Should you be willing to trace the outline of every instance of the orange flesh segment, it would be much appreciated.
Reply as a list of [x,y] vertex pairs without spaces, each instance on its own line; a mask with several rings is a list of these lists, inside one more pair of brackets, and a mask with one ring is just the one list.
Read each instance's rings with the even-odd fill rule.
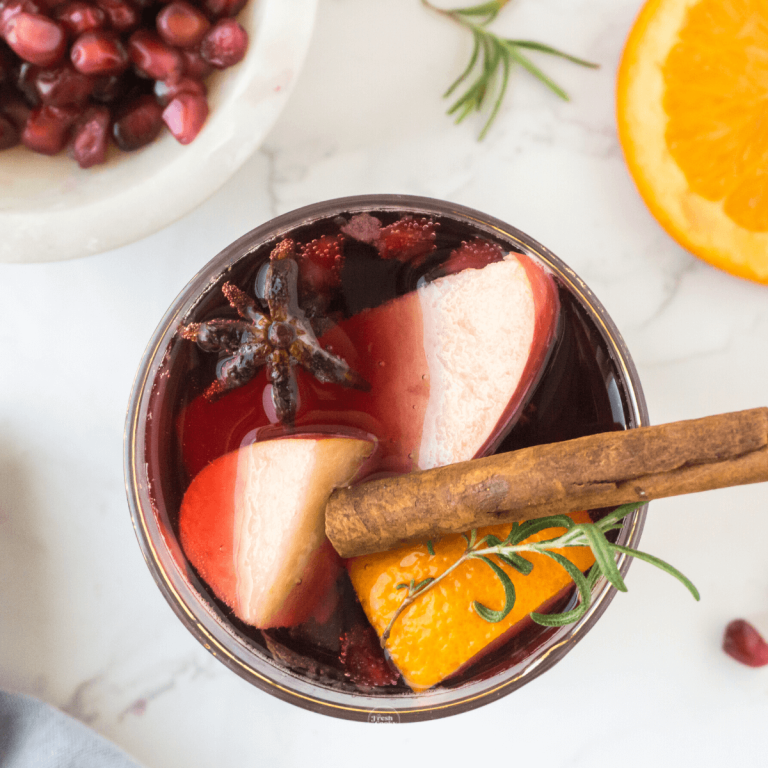
[[[409,686],[415,690],[424,690],[449,677],[505,633],[513,633],[517,624],[573,582],[564,569],[547,556],[534,553],[522,553],[535,565],[532,574],[524,576],[509,566],[502,565],[515,586],[516,600],[513,609],[500,623],[488,623],[471,608],[475,600],[494,610],[502,610],[505,598],[502,584],[487,564],[476,559],[466,561],[443,581],[429,589],[402,613],[395,622],[386,645],[392,660]],[[418,583],[429,577],[436,578],[461,557],[466,548],[466,540],[460,535],[450,535],[433,542],[434,556],[430,555],[427,545],[407,545],[391,551],[355,558],[348,562],[349,575],[367,616],[380,638],[408,591],[396,588],[399,583]],[[570,547],[565,550],[556,550],[570,559],[584,572],[595,562],[589,547]],[[510,531],[510,524],[478,529],[478,538],[492,534],[503,540]],[[531,537],[527,542],[552,538],[564,532],[564,528],[552,528]],[[586,511],[570,515],[578,523],[591,521]]]
[[768,118],[765,107],[768,96],[768,7],[763,0],[703,0],[688,9],[677,43],[670,51],[662,70],[665,83],[664,108],[669,118],[665,138],[670,153],[683,172],[692,191],[711,201],[724,201],[723,210],[738,226],[753,232],[768,231]]

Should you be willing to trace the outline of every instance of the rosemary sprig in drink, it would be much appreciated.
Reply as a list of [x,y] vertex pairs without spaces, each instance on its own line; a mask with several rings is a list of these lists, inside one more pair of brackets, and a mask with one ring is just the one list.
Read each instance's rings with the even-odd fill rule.
[[449,108],[448,113],[456,116],[455,123],[460,123],[473,111],[480,111],[487,105],[492,103],[489,115],[479,137],[483,139],[499,111],[508,85],[510,73],[514,65],[519,65],[539,80],[561,98],[568,101],[568,94],[528,58],[523,51],[535,51],[559,57],[585,67],[596,69],[599,65],[568,54],[547,45],[533,41],[503,38],[489,31],[487,27],[497,16],[501,9],[510,0],[494,0],[469,7],[447,10],[438,8],[427,0],[421,0],[425,6],[449,18],[471,31],[474,41],[473,49],[468,65],[443,95],[447,98],[452,95],[460,85],[473,75],[473,80],[467,89]]
[[[390,620],[381,637],[381,645],[385,646],[395,621],[411,604],[428,590],[433,588],[469,559],[480,559],[488,565],[502,584],[505,594],[505,605],[499,610],[493,610],[475,600],[472,604],[474,611],[484,620],[493,623],[502,621],[513,608],[516,597],[514,584],[505,571],[493,557],[524,575],[529,575],[535,566],[520,553],[538,553],[551,558],[566,570],[576,584],[580,596],[579,603],[574,609],[558,614],[530,613],[531,620],[543,626],[561,626],[575,622],[585,615],[591,605],[592,589],[602,575],[621,592],[627,589],[615,560],[616,554],[625,554],[648,562],[673,576],[683,583],[696,600],[700,599],[699,592],[689,579],[668,563],[649,554],[611,542],[605,537],[608,532],[621,529],[620,521],[638,508],[639,504],[629,504],[620,507],[597,522],[576,524],[568,515],[557,515],[514,524],[504,541],[491,534],[477,539],[477,531],[473,530],[466,537],[467,547],[463,555],[437,577],[425,579],[418,583],[398,584],[397,589],[407,589],[406,596]],[[574,563],[555,550],[580,546],[589,546],[595,558],[595,563],[586,577]],[[565,533],[553,538],[531,542],[526,540],[535,534],[558,527],[567,529]],[[432,542],[428,542],[428,551],[433,554]]]

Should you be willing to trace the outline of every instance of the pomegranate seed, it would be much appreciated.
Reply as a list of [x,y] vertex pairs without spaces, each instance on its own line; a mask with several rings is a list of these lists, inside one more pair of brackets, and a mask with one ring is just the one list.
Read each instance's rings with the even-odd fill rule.
[[70,0],[62,5],[57,7],[54,14],[56,19],[62,24],[73,38],[85,32],[103,28],[106,23],[106,15],[102,9],[90,3],[79,0]]
[[174,0],[160,11],[156,19],[156,27],[161,38],[169,45],[184,48],[190,48],[198,45],[211,25],[203,13],[188,3],[181,0]]
[[75,68],[82,73],[96,75],[117,73],[123,70],[128,66],[129,60],[128,55],[120,40],[114,32],[103,30],[93,30],[81,34],[73,43],[70,53],[71,60]]
[[723,640],[723,650],[730,656],[743,664],[753,667],[759,667],[768,665],[768,644],[756,629],[747,621],[740,619],[730,622],[726,627]]
[[206,34],[201,43],[200,52],[203,59],[216,68],[221,69],[234,65],[244,58],[248,43],[248,35],[241,25],[232,19],[225,19],[216,23]]
[[209,111],[207,100],[205,96],[191,93],[180,93],[167,105],[162,114],[162,119],[178,142],[185,145],[194,140],[199,133],[208,115]]
[[9,119],[19,132],[22,131],[27,121],[32,110],[26,101],[18,95],[14,93],[7,94],[3,92],[2,97],[2,106],[0,106],[0,111],[5,117]]
[[53,155],[58,153],[64,146],[71,126],[80,114],[79,110],[74,107],[55,107],[46,105],[39,107],[31,112],[21,135],[21,141],[26,147],[42,154]]
[[104,106],[92,106],[85,111],[74,127],[71,145],[71,155],[78,163],[81,168],[88,168],[105,162],[106,157],[111,119],[109,109]]
[[130,72],[125,72],[118,75],[107,75],[97,78],[91,95],[92,99],[105,104],[110,104],[125,96],[136,83],[138,79]]
[[203,0],[201,6],[206,13],[212,18],[216,20],[227,17],[232,17],[238,14],[246,4],[247,0]]
[[140,25],[141,15],[139,9],[124,0],[96,0],[97,6],[105,13],[111,28],[120,33],[130,31],[135,29]]
[[10,119],[0,114],[0,151],[14,146],[19,143],[20,137],[18,129]]
[[42,66],[51,66],[59,62],[63,57],[66,50],[66,37],[64,29],[61,24],[47,17],[37,14],[22,12],[16,15],[8,21],[4,28],[4,35],[7,43],[16,54],[26,61]]
[[158,35],[153,32],[142,29],[133,33],[128,42],[128,53],[139,75],[156,80],[172,81],[180,79],[184,67],[183,60],[180,53],[163,42]]
[[176,82],[168,83],[161,81],[156,81],[154,88],[154,93],[159,104],[164,107],[168,105],[175,97],[182,93],[187,93],[204,97],[207,95],[207,87],[199,80],[188,77],[183,77]]
[[205,61],[197,50],[182,50],[181,53],[184,64],[184,73],[190,77],[197,79],[202,80],[212,73],[214,68],[207,62]]
[[13,69],[13,62],[15,58],[4,42],[0,41],[0,84],[11,78]]
[[37,74],[41,71],[40,68],[32,64],[25,62],[18,68],[18,72],[16,80],[16,88],[26,100],[29,105],[35,107],[40,105],[40,98],[36,88],[35,81]]
[[53,106],[80,105],[85,103],[93,90],[95,82],[92,77],[78,72],[71,64],[67,63],[55,69],[38,70],[34,81],[37,92],[42,103]]
[[0,35],[4,35],[6,26],[9,21],[20,13],[24,12],[32,14],[41,14],[43,9],[33,0],[8,0],[5,2],[0,1]]
[[153,96],[143,95],[132,100],[121,109],[113,128],[113,136],[118,146],[125,151],[132,151],[144,146],[154,140],[162,129],[163,121],[162,115],[163,111]]

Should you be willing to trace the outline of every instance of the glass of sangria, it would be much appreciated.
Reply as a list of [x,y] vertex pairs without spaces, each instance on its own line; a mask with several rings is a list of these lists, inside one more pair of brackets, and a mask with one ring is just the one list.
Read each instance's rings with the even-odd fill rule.
[[[261,689],[312,711],[355,720],[403,722],[446,716],[486,704],[531,681],[562,658],[605,611],[615,591],[603,578],[594,583],[590,607],[575,624],[541,627],[524,612],[572,610],[579,599],[571,581],[535,581],[536,570],[517,584],[520,615],[478,637],[461,623],[472,610],[460,590],[441,592],[444,607],[417,610],[384,629],[395,605],[406,597],[411,564],[449,555],[449,539],[408,544],[394,554],[341,560],[322,534],[322,505],[334,483],[355,482],[599,432],[648,425],[645,399],[630,354],[606,311],[579,277],[545,247],[509,225],[471,209],[431,199],[395,194],[338,199],[309,206],[269,221],[228,246],[192,279],[161,321],[142,359],[130,400],[125,441],[126,486],[135,532],[153,578],[181,621],[222,663]],[[615,542],[635,548],[643,531],[644,506],[625,517]],[[253,508],[260,503],[268,509],[266,523]],[[618,567],[625,574],[630,559],[621,556]],[[429,610],[443,617],[430,625]]]

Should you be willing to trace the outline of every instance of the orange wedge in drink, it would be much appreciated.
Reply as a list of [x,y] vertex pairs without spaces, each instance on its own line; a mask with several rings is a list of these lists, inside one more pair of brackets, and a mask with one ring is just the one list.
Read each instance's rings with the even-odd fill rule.
[[[418,584],[425,579],[437,579],[462,557],[467,545],[463,535],[447,535],[434,542],[432,552],[427,545],[406,544],[394,550],[354,558],[347,562],[351,580],[366,615],[380,638],[390,629],[385,645],[391,659],[409,686],[416,691],[424,690],[462,671],[530,625],[529,614],[534,611],[546,611],[550,602],[574,586],[571,577],[558,563],[540,553],[525,553],[534,568],[526,577],[503,563],[498,563],[513,583],[517,594],[514,606],[502,620],[492,623],[481,617],[473,606],[476,601],[497,612],[505,603],[503,585],[486,563],[476,559],[469,559],[460,564],[452,574],[419,596],[398,617],[397,612],[406,595],[399,585]],[[571,560],[581,570],[586,571],[595,563],[591,548],[580,546],[555,551]],[[509,524],[478,529],[478,538],[492,534],[503,540],[512,528]],[[526,542],[540,541],[564,534],[565,528],[550,528],[531,537]],[[590,522],[588,512],[577,512],[570,516],[578,523]]]
[[768,74],[768,2],[764,0],[648,0],[637,19],[626,44],[618,74],[617,109],[619,135],[629,169],[644,200],[659,222],[680,244],[704,260],[734,275],[768,284]]

